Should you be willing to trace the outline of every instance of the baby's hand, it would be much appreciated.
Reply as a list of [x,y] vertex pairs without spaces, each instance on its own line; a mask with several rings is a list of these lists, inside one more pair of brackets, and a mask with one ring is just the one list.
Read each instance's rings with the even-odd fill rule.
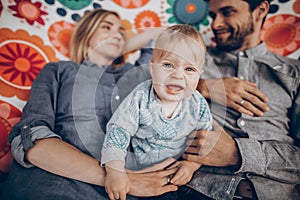
[[195,162],[185,161],[177,161],[175,164],[170,167],[170,168],[177,167],[179,168],[174,176],[171,180],[170,182],[175,185],[182,186],[180,185],[184,185],[189,182],[192,178],[194,172],[201,167],[201,164]]
[[118,200],[116,199],[126,200],[126,195],[129,191],[130,187],[130,184],[129,179],[125,171],[126,170],[119,170],[106,166],[106,170],[107,174],[105,184],[105,188],[108,195],[111,200]]

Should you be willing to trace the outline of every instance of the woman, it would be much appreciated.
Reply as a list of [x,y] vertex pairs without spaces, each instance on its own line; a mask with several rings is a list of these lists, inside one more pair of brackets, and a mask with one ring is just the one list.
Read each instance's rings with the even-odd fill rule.
[[[122,53],[139,48],[143,45],[147,44],[151,37],[160,31],[155,31],[139,35],[131,41],[126,41],[120,18],[115,12],[99,9],[90,12],[81,19],[73,35],[71,46],[72,61],[62,61],[55,63],[48,63],[39,74],[32,85],[31,96],[23,110],[21,121],[15,126],[10,134],[10,139],[13,154],[15,158],[7,183],[7,187],[3,195],[4,199],[106,199],[106,194],[103,188],[105,181],[105,170],[98,165],[101,157],[101,149],[104,136],[106,123],[114,109],[126,93],[116,85],[120,78],[127,83],[126,88],[130,90],[131,86],[149,78],[149,74],[145,66],[135,66],[128,63],[121,65],[112,64],[115,58],[119,57]],[[174,173],[176,169],[171,170],[162,170],[150,173],[128,173],[131,185],[129,194],[137,196],[152,196],[176,190],[175,186],[167,184],[168,176]],[[152,53],[144,49],[139,60],[136,65],[147,63]],[[155,169],[163,169],[165,162]],[[141,38],[145,42],[140,42]]]

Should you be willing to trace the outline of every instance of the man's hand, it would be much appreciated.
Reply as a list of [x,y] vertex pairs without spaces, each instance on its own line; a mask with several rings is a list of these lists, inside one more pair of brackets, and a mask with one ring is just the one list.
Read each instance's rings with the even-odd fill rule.
[[189,146],[186,151],[186,152],[183,156],[183,158],[189,161],[196,162],[200,164],[211,166],[217,166],[221,167],[224,166],[228,166],[239,165],[241,160],[239,152],[237,145],[232,137],[221,127],[214,121],[214,130],[212,131],[202,130],[193,132],[189,137],[187,144]]
[[179,186],[184,185],[189,182],[192,178],[194,172],[201,167],[201,164],[197,163],[198,162],[182,161],[177,161],[177,162],[173,164],[170,168],[174,168],[174,167],[178,169],[174,177],[173,176],[170,182],[171,183]]
[[254,83],[234,77],[218,79],[212,79],[200,80],[197,88],[204,97],[208,98],[217,103],[234,109],[241,113],[243,113],[252,116],[263,116],[263,113],[268,111],[270,109],[267,105],[268,99],[265,94],[260,91]]
[[137,172],[127,171],[127,174],[130,180],[131,186],[130,184],[130,189],[129,194],[140,197],[155,196],[163,194],[167,192],[174,191],[178,190],[177,186],[176,186],[172,184],[168,184],[168,177],[172,176],[176,173],[177,169],[178,168],[166,169],[171,164],[173,163],[175,159],[171,158],[163,162],[155,165],[151,167]]

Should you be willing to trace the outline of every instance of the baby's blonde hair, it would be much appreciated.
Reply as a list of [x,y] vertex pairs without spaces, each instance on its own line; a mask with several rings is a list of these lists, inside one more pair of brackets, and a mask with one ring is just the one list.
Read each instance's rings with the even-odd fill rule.
[[200,70],[203,71],[205,60],[206,50],[206,46],[202,37],[200,33],[193,27],[189,25],[185,24],[174,25],[169,27],[162,32],[157,39],[153,52],[151,62],[154,63],[159,59],[161,59],[167,56],[171,53],[184,59],[183,54],[179,53],[181,49],[189,49],[191,54],[193,54],[194,59]]

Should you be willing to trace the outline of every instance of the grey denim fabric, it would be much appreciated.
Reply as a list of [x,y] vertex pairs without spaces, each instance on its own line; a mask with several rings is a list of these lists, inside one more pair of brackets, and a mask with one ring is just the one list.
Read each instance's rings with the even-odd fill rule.
[[107,199],[106,193],[104,188],[69,179],[50,173],[28,164],[24,158],[24,152],[32,147],[36,139],[51,137],[58,137],[79,149],[83,152],[100,160],[101,156],[101,148],[104,136],[105,126],[111,115],[114,110],[125,96],[137,85],[141,82],[150,78],[148,63],[152,54],[152,48],[142,50],[140,58],[135,65],[128,63],[124,64],[121,68],[115,69],[111,66],[106,66],[100,67],[89,61],[85,61],[80,65],[70,61],[62,61],[54,63],[48,63],[41,71],[35,80],[32,87],[30,98],[23,110],[21,121],[15,125],[9,137],[15,159],[7,181],[6,188],[1,199],[31,199],[29,200],[42,199],[77,199]]
[[223,168],[203,167],[195,174],[193,180],[187,185],[192,188],[210,197],[217,199],[232,199],[239,181],[244,178],[249,179],[254,185],[258,198],[263,200],[274,199],[282,200],[285,199],[300,199],[295,189],[295,184],[300,183],[300,103],[300,61],[294,60],[276,55],[268,51],[264,43],[243,52],[223,52],[213,48],[208,48],[208,55],[205,72],[201,78],[238,77],[256,83],[258,88],[269,98],[268,105],[270,109],[263,117],[252,117],[239,113],[234,110],[215,103],[211,102],[211,111],[214,118],[221,124],[223,124],[224,129],[235,138],[242,157],[242,162],[240,168]]

